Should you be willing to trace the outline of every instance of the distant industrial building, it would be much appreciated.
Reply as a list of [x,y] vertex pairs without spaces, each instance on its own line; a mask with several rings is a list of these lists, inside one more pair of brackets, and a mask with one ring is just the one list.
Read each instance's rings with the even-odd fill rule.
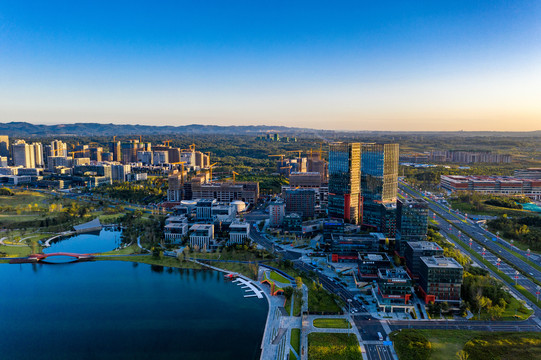
[[192,198],[211,199],[215,199],[221,202],[231,202],[235,200],[240,200],[251,204],[255,204],[259,198],[259,182],[236,182],[217,182],[207,183],[191,182]]
[[440,180],[440,186],[445,189],[451,191],[474,191],[486,194],[511,195],[524,195],[535,200],[541,200],[541,180],[525,179],[503,176],[488,176],[472,175],[468,176],[454,175],[441,175]]
[[433,151],[430,153],[429,160],[439,162],[446,162],[465,163],[469,164],[474,163],[511,163],[513,160],[511,155],[503,154],[499,154],[493,153],[489,151],[469,151],[439,150],[437,151]]
[[514,176],[515,178],[526,179],[537,180],[541,180],[541,168],[529,168],[527,169],[519,169],[514,171]]

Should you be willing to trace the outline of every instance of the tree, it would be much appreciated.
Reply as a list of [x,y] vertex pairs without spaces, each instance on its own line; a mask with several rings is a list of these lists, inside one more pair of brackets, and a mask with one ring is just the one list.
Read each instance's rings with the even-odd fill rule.
[[301,277],[299,276],[295,278],[297,289],[298,289],[302,288],[303,282]]
[[284,291],[284,295],[286,299],[290,299],[293,294],[294,294],[294,290],[293,287],[289,286],[288,286],[283,289]]
[[469,354],[463,350],[461,350],[456,353],[458,359],[461,360],[468,360],[469,358]]

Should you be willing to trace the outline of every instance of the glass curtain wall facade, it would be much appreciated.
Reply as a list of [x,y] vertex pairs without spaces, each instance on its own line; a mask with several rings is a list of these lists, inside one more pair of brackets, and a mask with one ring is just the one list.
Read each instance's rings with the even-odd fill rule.
[[429,210],[428,207],[428,203],[422,199],[397,199],[397,219],[396,242],[396,250],[402,255],[404,251],[405,242],[410,241],[423,241],[427,239],[428,219]]
[[363,215],[362,224],[377,231],[383,232],[389,236],[394,236],[396,209],[395,205],[397,197],[398,181],[398,170],[399,148],[398,144],[362,144],[362,150],[361,173],[361,192],[363,199]]
[[329,148],[329,187],[328,208],[329,216],[342,219],[347,222],[354,223],[359,223],[361,216],[361,192],[360,185],[361,147],[361,143],[330,143]]

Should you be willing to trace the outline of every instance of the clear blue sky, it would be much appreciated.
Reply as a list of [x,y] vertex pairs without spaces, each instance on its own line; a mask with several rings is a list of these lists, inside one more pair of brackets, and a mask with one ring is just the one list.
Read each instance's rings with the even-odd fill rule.
[[182,125],[191,123],[212,124],[273,124],[331,129],[378,130],[541,130],[541,1],[459,1],[344,1],[340,2],[296,1],[54,1],[0,1],[0,122],[25,121],[37,123],[99,122]]

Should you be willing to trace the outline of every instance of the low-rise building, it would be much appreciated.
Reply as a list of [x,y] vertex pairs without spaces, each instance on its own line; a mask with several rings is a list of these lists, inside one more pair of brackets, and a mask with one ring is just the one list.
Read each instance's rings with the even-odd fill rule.
[[242,244],[246,241],[250,239],[250,224],[245,222],[235,221],[230,225],[229,229],[229,233],[230,237],[229,240],[229,244]]
[[189,227],[187,218],[184,216],[169,216],[165,221],[165,225],[164,230],[165,240],[172,243],[179,243],[182,241],[183,237],[187,236]]
[[210,250],[215,247],[214,236],[214,224],[195,224],[190,227],[189,232],[190,230],[189,242],[191,247],[206,251]]
[[441,256],[433,256],[429,257],[420,257],[419,285],[419,289],[426,303],[435,302],[445,302],[459,304],[461,300],[461,287],[463,279],[463,268],[455,259]]
[[298,233],[302,232],[302,216],[296,213],[292,213],[284,216],[282,227],[284,231],[294,232]]
[[412,280],[406,271],[402,268],[395,268],[393,269],[378,269],[377,278],[377,284],[375,288],[373,288],[373,294],[377,302],[380,311],[387,312],[411,312],[414,308],[414,304],[410,301],[413,291],[412,284]]
[[443,250],[441,246],[434,242],[422,241],[412,241],[405,243],[404,249],[404,255],[406,263],[407,268],[410,274],[413,278],[417,279],[419,276],[421,257],[434,256],[438,256],[443,255]]
[[385,253],[368,253],[366,254],[359,254],[357,262],[358,264],[358,274],[361,279],[367,281],[376,280],[378,276],[378,269],[389,269],[393,266],[390,257]]

